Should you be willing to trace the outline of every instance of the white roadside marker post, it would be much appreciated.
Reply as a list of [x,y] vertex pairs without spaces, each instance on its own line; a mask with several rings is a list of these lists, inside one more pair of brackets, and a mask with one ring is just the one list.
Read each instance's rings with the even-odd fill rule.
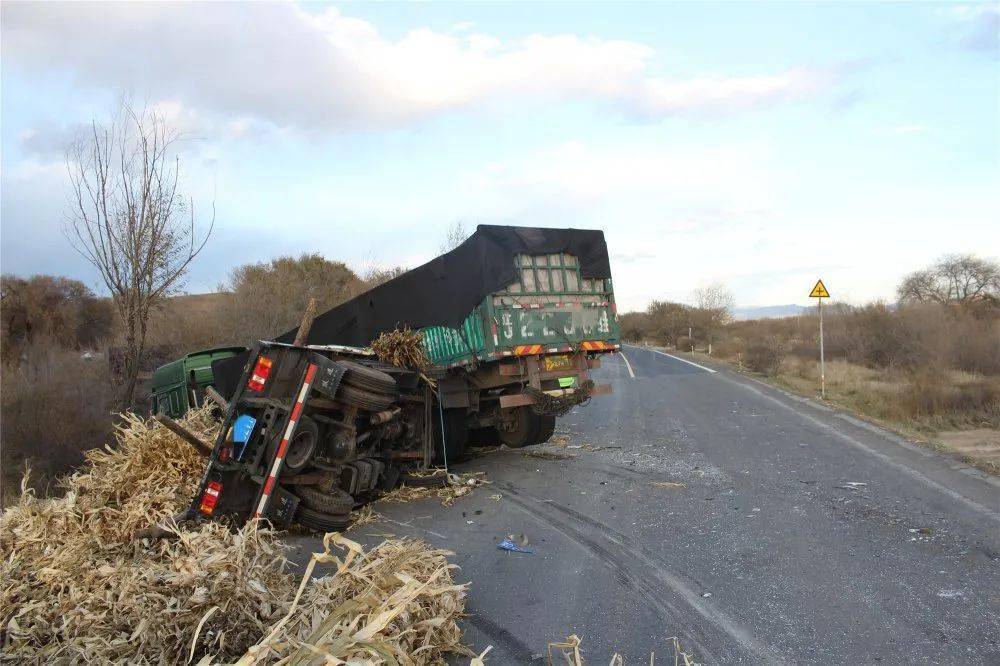
[[823,299],[831,297],[821,278],[820,278],[816,283],[809,295],[809,297],[818,299],[819,321],[820,362],[821,388],[821,398],[825,401],[825,361],[824,344],[823,321]]

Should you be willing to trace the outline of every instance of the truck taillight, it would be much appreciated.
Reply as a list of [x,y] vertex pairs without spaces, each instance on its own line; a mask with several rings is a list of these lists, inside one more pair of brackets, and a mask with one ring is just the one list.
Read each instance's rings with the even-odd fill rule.
[[255,391],[262,391],[269,376],[273,363],[270,359],[264,356],[259,356],[254,367],[251,377],[248,382],[248,388]]
[[202,495],[199,509],[201,513],[207,516],[211,516],[218,501],[223,486],[220,482],[214,481],[208,482]]

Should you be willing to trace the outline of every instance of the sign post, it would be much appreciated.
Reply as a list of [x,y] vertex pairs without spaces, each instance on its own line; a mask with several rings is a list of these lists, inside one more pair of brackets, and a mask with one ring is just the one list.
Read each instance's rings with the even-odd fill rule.
[[824,345],[823,322],[823,308],[822,303],[824,298],[828,298],[831,296],[820,278],[816,283],[809,295],[809,297],[818,299],[819,321],[820,359],[821,391],[821,396],[825,401],[825,362]]

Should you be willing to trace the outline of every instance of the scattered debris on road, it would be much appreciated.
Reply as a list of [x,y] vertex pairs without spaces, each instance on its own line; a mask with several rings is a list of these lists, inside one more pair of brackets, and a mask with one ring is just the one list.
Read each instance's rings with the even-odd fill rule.
[[[580,647],[582,641],[576,634],[572,634],[562,641],[548,643],[548,666],[553,666],[558,663],[570,666],[584,666],[584,661],[581,654]],[[700,666],[689,653],[683,652],[678,638],[673,637],[667,640],[672,641],[674,650],[673,658],[674,666],[681,664],[685,666]],[[621,654],[615,652],[610,659],[609,666],[624,666],[625,661]],[[655,653],[650,652],[649,661],[650,666],[655,666]]]
[[370,503],[360,508],[352,511],[351,516],[352,522],[348,530],[354,529],[376,522],[381,518],[381,514],[375,511]]
[[517,452],[524,456],[538,459],[549,460],[568,460],[576,458],[573,454],[554,452],[541,449],[530,448],[528,449],[522,449]]
[[485,477],[485,472],[473,472],[461,474],[449,474],[447,483],[439,486],[426,486],[402,485],[380,497],[378,501],[387,502],[407,502],[434,497],[441,499],[442,506],[451,506],[455,500],[471,493],[474,488],[490,483]]
[[667,488],[684,488],[688,485],[683,482],[652,482],[649,484],[656,487]]
[[529,554],[533,554],[533,551],[517,544],[513,542],[510,538],[506,538],[497,544],[497,548],[511,552]]

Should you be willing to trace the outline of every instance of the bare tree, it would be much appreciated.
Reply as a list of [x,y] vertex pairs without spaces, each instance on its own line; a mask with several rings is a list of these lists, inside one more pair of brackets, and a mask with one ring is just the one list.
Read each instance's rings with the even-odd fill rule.
[[897,289],[897,295],[900,303],[917,302],[932,302],[942,304],[955,304],[966,306],[982,301],[997,302],[1000,298],[1000,264],[970,255],[949,255],[942,258],[931,267],[911,273],[904,278]]
[[88,133],[69,147],[66,160],[73,196],[64,231],[76,250],[95,266],[112,297],[124,335],[125,372],[121,398],[122,407],[131,407],[145,342],[150,309],[179,289],[189,265],[205,246],[214,225],[214,209],[208,230],[202,236],[196,235],[194,205],[178,193],[179,160],[173,147],[178,138],[158,113],[145,109],[139,112],[126,100],[121,103],[117,116],[104,125],[94,120]]
[[715,283],[698,288],[692,293],[695,306],[690,313],[693,328],[697,328],[710,344],[714,342],[718,332],[732,320],[732,313],[735,303],[732,293],[722,283]]
[[440,254],[448,252],[456,248],[464,242],[469,237],[469,233],[467,232],[463,221],[456,221],[447,231],[445,239],[440,248]]

